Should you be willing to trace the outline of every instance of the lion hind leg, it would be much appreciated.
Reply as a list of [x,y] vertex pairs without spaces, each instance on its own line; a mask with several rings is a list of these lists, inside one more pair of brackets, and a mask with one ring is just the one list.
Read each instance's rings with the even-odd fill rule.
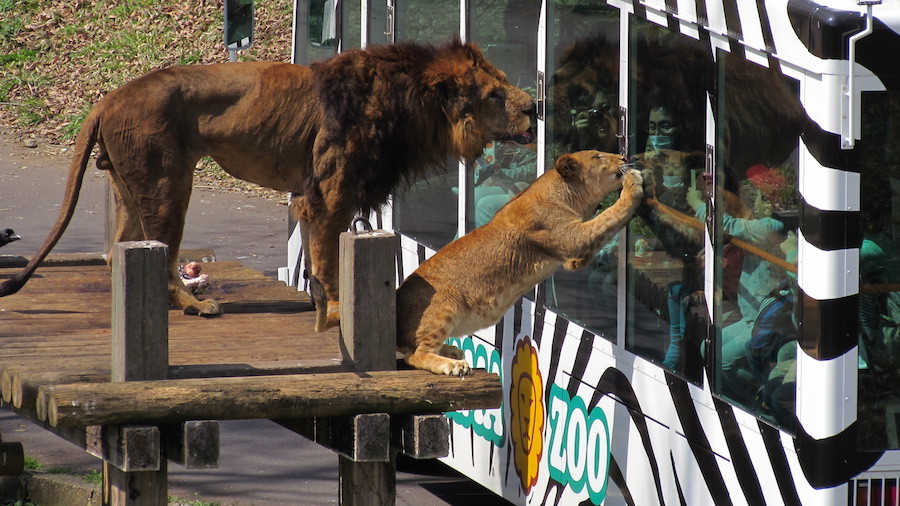
[[432,309],[437,305],[434,300],[424,315],[415,334],[415,347],[412,353],[407,354],[404,359],[410,366],[437,374],[461,376],[471,373],[471,366],[464,360],[462,351],[454,346],[443,343],[455,326],[458,312],[448,308],[437,310]]

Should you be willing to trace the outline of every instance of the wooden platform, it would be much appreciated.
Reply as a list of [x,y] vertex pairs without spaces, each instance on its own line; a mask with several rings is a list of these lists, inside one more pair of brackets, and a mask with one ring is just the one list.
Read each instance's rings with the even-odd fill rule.
[[[479,370],[467,380],[420,371],[396,371],[393,269],[394,236],[374,233],[341,235],[342,281],[342,324],[344,332],[313,333],[314,312],[307,295],[234,262],[204,262],[202,271],[211,277],[205,296],[219,300],[225,314],[208,319],[168,309],[164,277],[166,245],[153,241],[119,243],[113,248],[114,269],[110,270],[98,255],[56,257],[45,263],[19,293],[0,299],[0,392],[4,403],[103,460],[105,504],[162,506],[166,501],[166,458],[186,466],[216,467],[218,459],[218,420],[268,417],[340,454],[341,504],[367,504],[370,497],[394,498],[393,448],[418,459],[445,456],[449,449],[449,423],[443,413],[461,409],[494,409],[501,405],[502,391],[499,376]],[[22,446],[0,447],[0,461],[16,462],[0,469],[0,474],[19,474],[24,461]],[[19,271],[25,259],[0,257],[0,280]]]
[[[179,310],[169,310],[169,361],[173,377],[189,377],[208,374],[214,376],[285,373],[296,372],[301,362],[308,367],[311,361],[320,361],[326,371],[329,364],[338,365],[341,360],[337,329],[322,333],[313,333],[314,311],[307,295],[235,262],[211,262],[203,264],[203,272],[210,275],[211,285],[202,296],[220,300],[225,311],[223,316],[211,318],[185,315]],[[47,373],[59,372],[92,374],[97,381],[108,381],[110,365],[110,269],[104,264],[84,255],[84,262],[56,256],[47,266],[42,266],[19,293],[0,299],[0,368]],[[16,272],[20,268],[0,268],[0,280]]]

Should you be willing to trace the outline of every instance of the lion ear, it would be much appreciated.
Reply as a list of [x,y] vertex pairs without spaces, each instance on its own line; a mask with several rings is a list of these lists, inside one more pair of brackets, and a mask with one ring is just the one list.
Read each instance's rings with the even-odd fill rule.
[[561,176],[566,179],[577,176],[581,168],[581,165],[576,158],[568,154],[564,154],[558,159],[554,167]]
[[444,97],[449,99],[460,95],[468,68],[464,63],[454,61],[440,60],[431,64],[423,72],[422,76],[424,84],[429,87],[442,94]]

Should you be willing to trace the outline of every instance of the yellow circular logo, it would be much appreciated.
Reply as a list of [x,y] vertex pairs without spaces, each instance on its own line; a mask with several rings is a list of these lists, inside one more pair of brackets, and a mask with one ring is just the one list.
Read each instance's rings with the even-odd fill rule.
[[543,432],[545,415],[543,393],[543,384],[538,365],[538,354],[531,344],[530,338],[526,336],[517,343],[516,350],[512,363],[509,405],[512,429],[510,435],[513,447],[515,469],[521,480],[523,489],[527,495],[537,482],[540,461],[543,451]]

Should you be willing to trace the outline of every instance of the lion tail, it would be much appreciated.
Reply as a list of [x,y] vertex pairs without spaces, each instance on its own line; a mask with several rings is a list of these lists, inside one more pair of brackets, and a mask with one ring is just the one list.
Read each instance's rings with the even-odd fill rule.
[[30,260],[21,272],[0,284],[0,297],[14,294],[23,287],[40,264],[46,257],[58,241],[68,225],[74,213],[86,169],[93,147],[97,142],[99,130],[100,115],[96,108],[86,118],[77,137],[74,151],[75,155],[71,163],[67,181],[64,199],[59,216],[51,232],[36,254]]

